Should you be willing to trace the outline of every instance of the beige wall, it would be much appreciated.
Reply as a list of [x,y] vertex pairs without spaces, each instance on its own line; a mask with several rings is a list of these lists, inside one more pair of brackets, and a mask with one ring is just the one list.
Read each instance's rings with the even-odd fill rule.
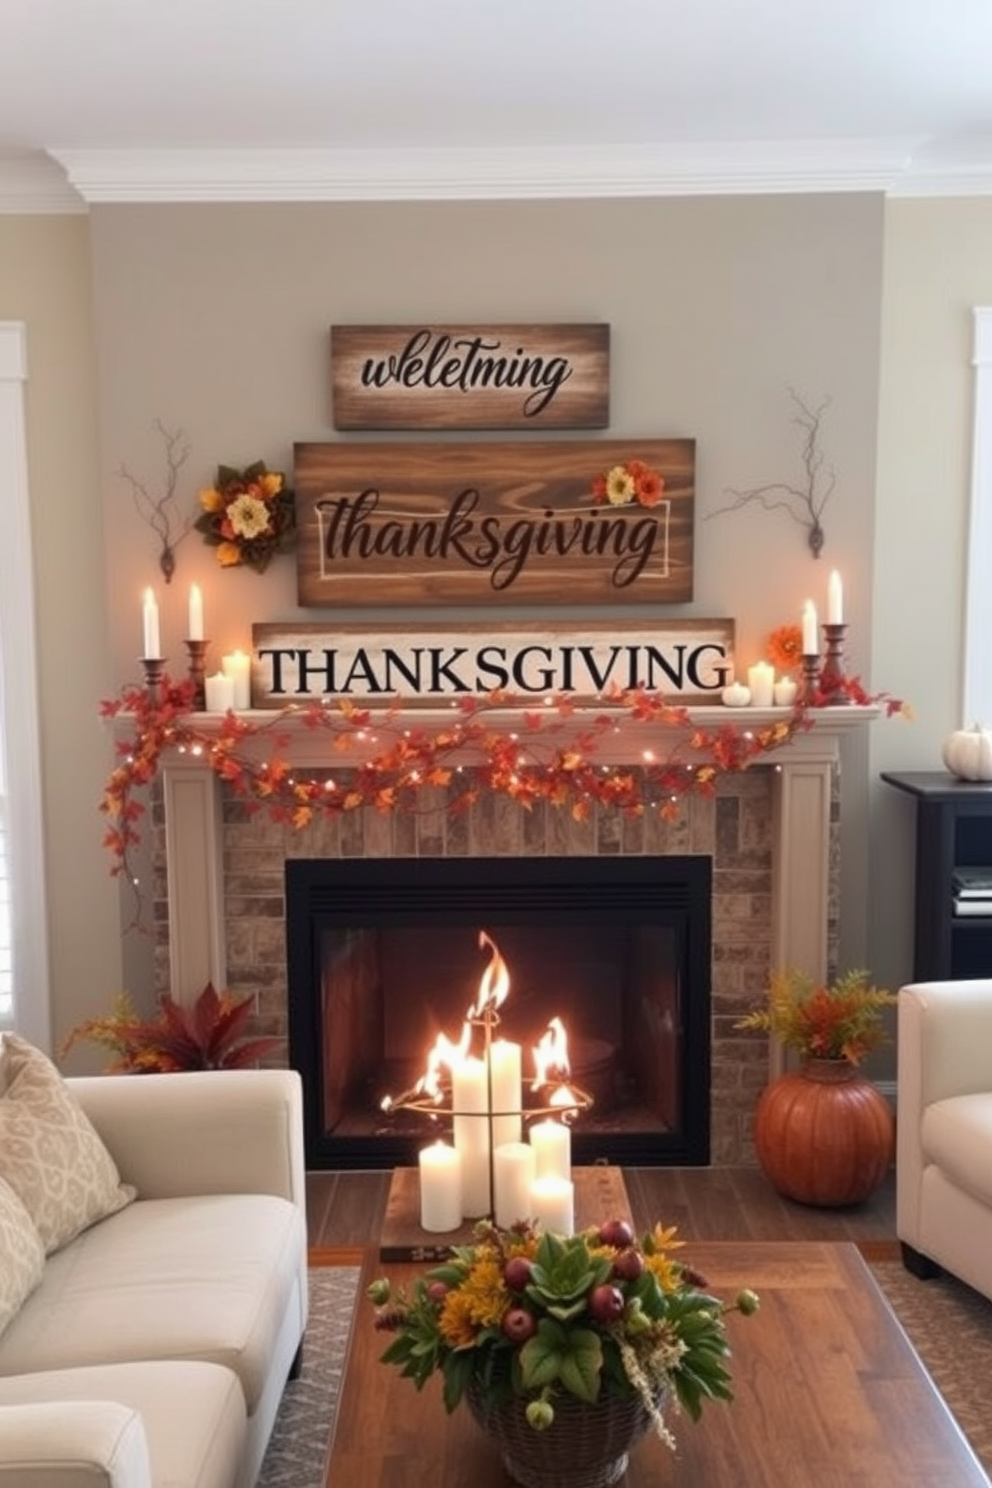
[[[872,731],[871,770],[941,770],[940,746],[947,733],[961,725],[964,602],[973,400],[973,309],[992,304],[992,200],[892,200],[886,209],[879,422],[878,488],[875,507],[872,671],[877,681],[913,702],[916,720],[908,727],[890,725]],[[871,824],[871,927],[869,949],[875,974],[896,985],[912,972],[913,814],[909,803],[883,783],[873,785]]]
[[[84,216],[22,217],[0,215],[0,320],[25,322],[27,334],[26,414],[37,614],[44,807],[54,1033],[56,1040],[80,1017],[114,997],[121,986],[121,947],[117,892],[101,847],[102,821],[96,810],[111,761],[108,734],[98,715],[98,703],[116,684],[107,644],[101,500],[99,490],[88,223]],[[39,989],[18,988],[16,997],[40,995]]]
[[[96,804],[110,755],[94,704],[138,671],[141,588],[158,582],[166,653],[180,666],[188,583],[203,584],[212,657],[249,640],[251,620],[292,618],[297,611],[293,561],[280,558],[265,576],[221,570],[195,532],[180,543],[178,575],[168,591],[157,574],[155,544],[119,471],[122,464],[156,493],[165,475],[156,419],[187,434],[191,453],[180,478],[180,514],[191,514],[217,463],[260,459],[290,471],[293,440],[331,439],[327,331],[332,322],[604,320],[612,325],[611,437],[695,435],[697,444],[696,615],[736,617],[742,660],[754,656],[771,626],[796,617],[808,594],[824,600],[829,567],[844,571],[853,666],[869,685],[912,698],[917,723],[880,722],[844,756],[842,958],[894,983],[909,973],[908,837],[890,792],[871,783],[880,768],[937,768],[940,739],[956,720],[970,408],[970,307],[992,301],[992,207],[983,202],[891,202],[870,195],[596,202],[271,206],[101,206],[86,219],[0,219],[0,315],[29,320],[32,483],[36,515],[57,1026],[107,1006],[119,951]],[[732,487],[800,477],[790,386],[812,401],[830,395],[822,442],[838,482],[824,515],[827,548],[817,564],[806,550],[802,529],[781,512],[713,515]],[[91,417],[90,309],[98,373],[98,412]],[[128,979],[142,977],[142,946],[128,945]]]

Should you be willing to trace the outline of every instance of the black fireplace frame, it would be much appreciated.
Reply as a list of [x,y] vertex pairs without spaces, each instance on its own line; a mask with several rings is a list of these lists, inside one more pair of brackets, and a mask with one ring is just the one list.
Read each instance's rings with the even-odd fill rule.
[[[423,1140],[407,1136],[337,1137],[323,1129],[323,1063],[320,1052],[320,940],[326,927],[383,924],[418,926],[430,921],[478,930],[480,898],[486,904],[485,925],[496,933],[502,923],[537,923],[551,913],[557,925],[588,922],[588,907],[576,907],[575,891],[594,872],[598,878],[597,911],[616,924],[658,923],[676,931],[679,966],[689,991],[684,999],[682,1107],[677,1130],[669,1133],[583,1133],[580,1121],[573,1131],[573,1159],[577,1165],[604,1163],[619,1166],[709,1166],[710,1160],[711,1050],[712,859],[704,854],[651,857],[471,858],[287,859],[285,867],[289,1058],[302,1077],[307,1167],[311,1169],[378,1169],[415,1165]],[[402,881],[401,903],[397,898],[397,884]]]

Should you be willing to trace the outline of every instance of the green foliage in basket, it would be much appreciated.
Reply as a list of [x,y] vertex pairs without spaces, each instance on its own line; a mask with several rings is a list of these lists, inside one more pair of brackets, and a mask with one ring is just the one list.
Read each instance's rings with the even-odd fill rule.
[[709,1294],[703,1278],[670,1254],[681,1246],[674,1229],[657,1226],[638,1241],[626,1220],[612,1220],[571,1237],[542,1232],[527,1223],[503,1230],[486,1221],[477,1225],[474,1245],[453,1247],[451,1259],[428,1270],[407,1289],[379,1279],[369,1289],[377,1327],[395,1334],[382,1357],[420,1390],[435,1371],[442,1373],[445,1407],[453,1412],[470,1385],[492,1405],[517,1395],[527,1399],[527,1421],[538,1431],[554,1421],[554,1400],[561,1392],[592,1405],[606,1393],[642,1402],[660,1436],[674,1446],[658,1403],[672,1393],[694,1421],[699,1419],[705,1399],[730,1400],[732,1396],[725,1318],[728,1312],[752,1313],[759,1304],[754,1292],[743,1290],[731,1304]]

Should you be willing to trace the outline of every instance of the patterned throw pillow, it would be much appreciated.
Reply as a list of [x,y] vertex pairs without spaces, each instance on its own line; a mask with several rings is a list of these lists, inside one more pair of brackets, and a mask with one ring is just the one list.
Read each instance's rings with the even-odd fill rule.
[[88,1226],[126,1206],[137,1195],[133,1187],[121,1183],[117,1167],[89,1120],[53,1064],[42,1052],[14,1034],[7,1034],[2,1045],[7,1085],[0,1097],[0,1173],[21,1200],[37,1230],[46,1254],[52,1254]]
[[0,1334],[4,1330],[41,1279],[45,1258],[43,1245],[27,1210],[12,1188],[0,1178]]

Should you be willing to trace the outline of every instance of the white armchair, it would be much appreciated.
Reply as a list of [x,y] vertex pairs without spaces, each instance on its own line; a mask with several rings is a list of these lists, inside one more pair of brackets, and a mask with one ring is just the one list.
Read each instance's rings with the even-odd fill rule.
[[910,984],[900,990],[898,1003],[897,1232],[907,1269],[924,1278],[945,1269],[992,1299],[992,979]]

